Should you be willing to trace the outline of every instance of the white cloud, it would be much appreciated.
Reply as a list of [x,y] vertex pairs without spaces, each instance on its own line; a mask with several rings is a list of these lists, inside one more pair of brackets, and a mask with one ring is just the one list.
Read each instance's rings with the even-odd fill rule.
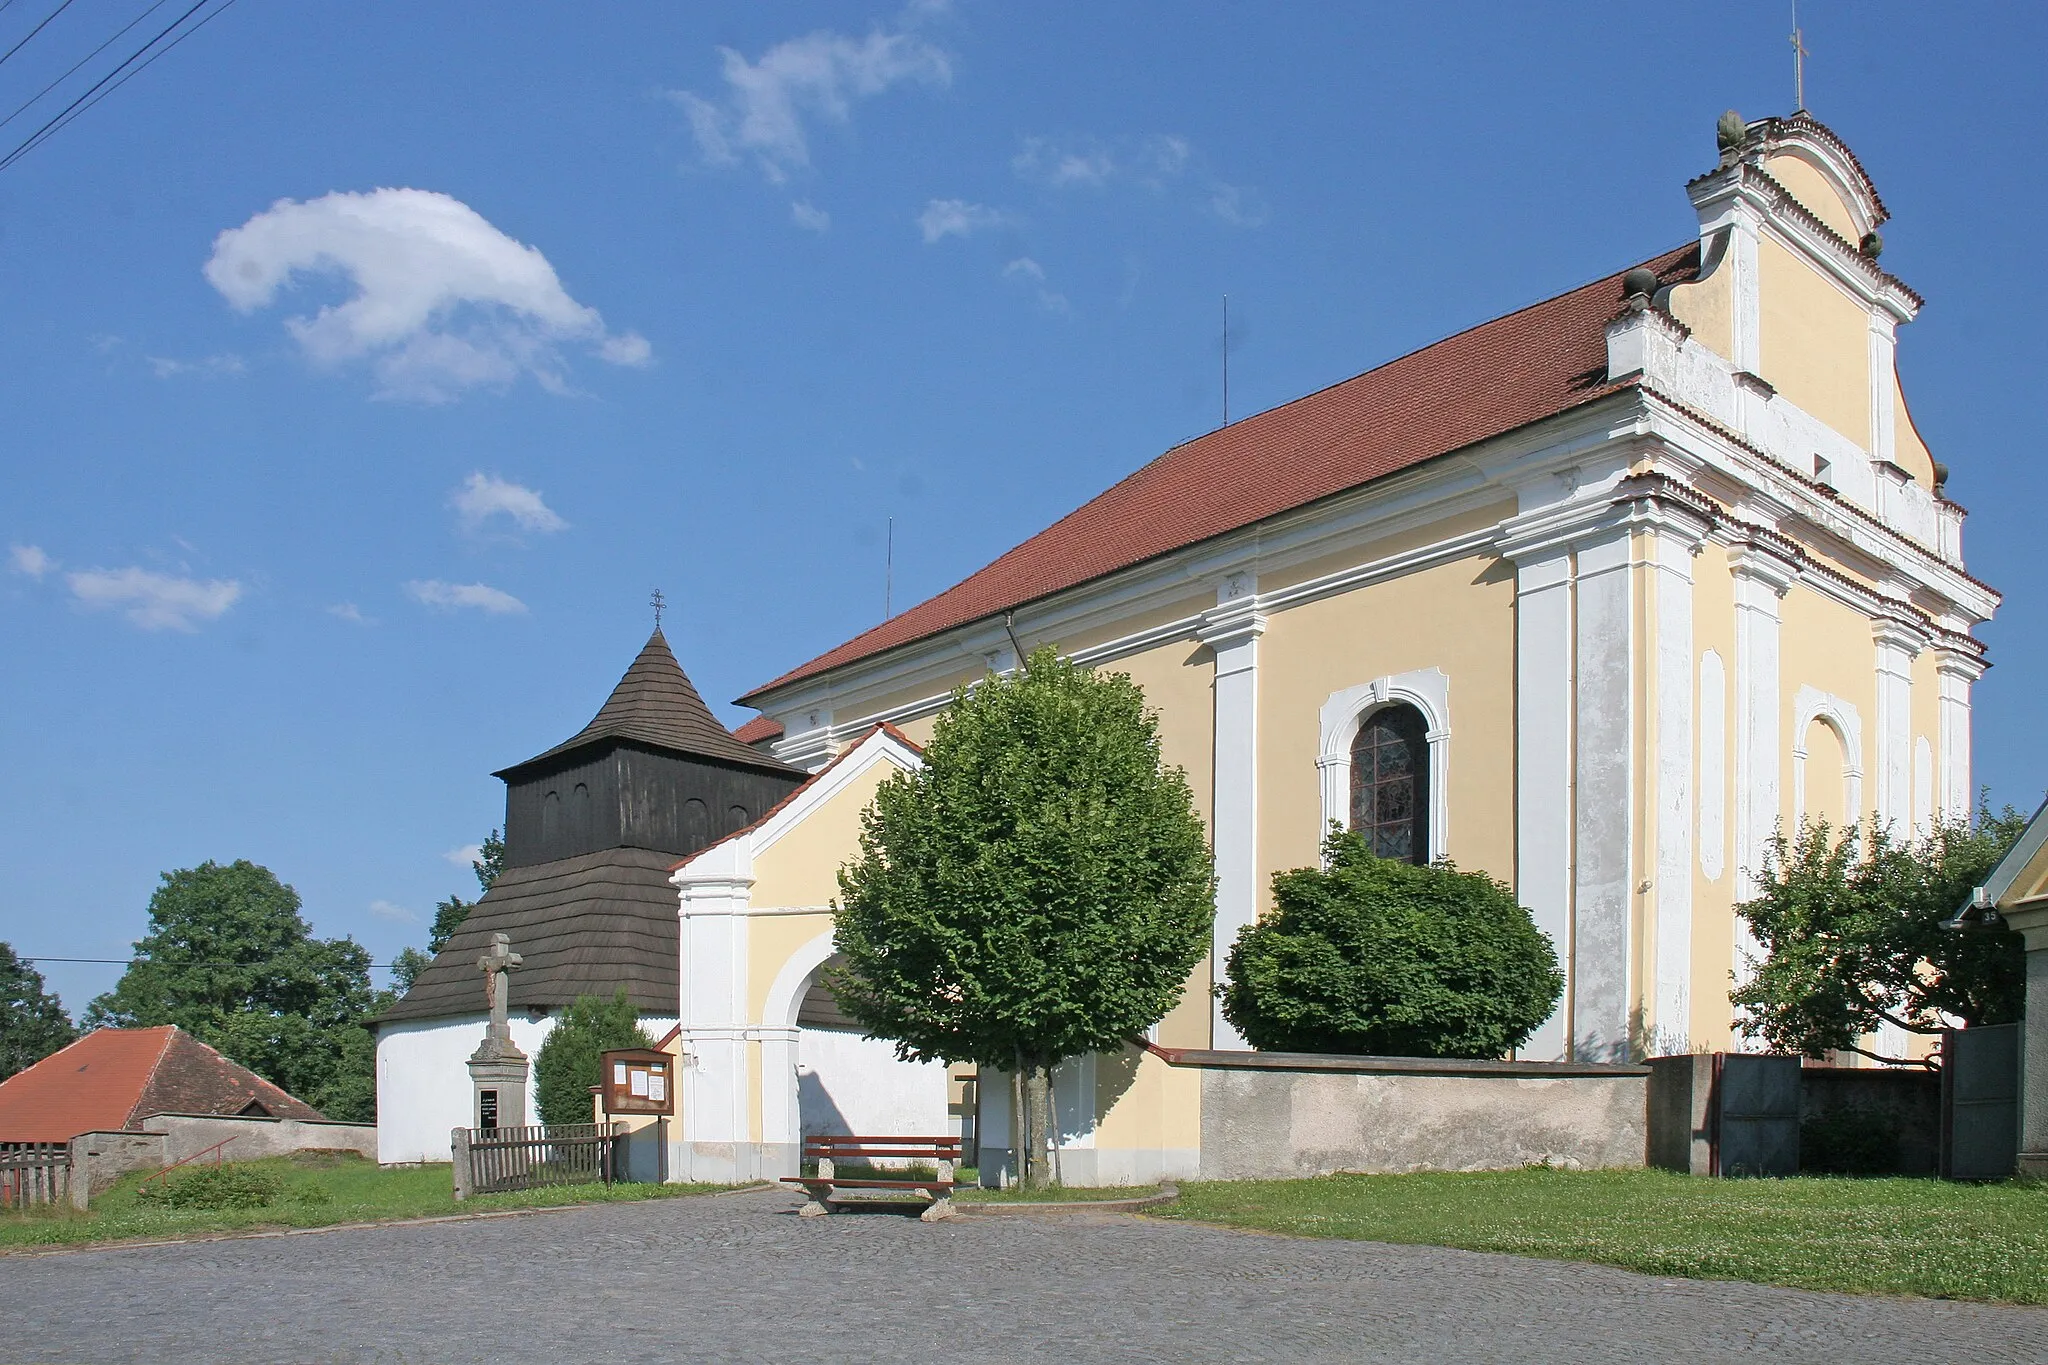
[[67,582],[76,601],[92,609],[121,609],[131,622],[145,629],[195,630],[198,623],[216,619],[230,609],[242,594],[242,584],[233,580],[202,580],[173,576],[133,567],[116,570],[95,569],[68,574]]
[[396,923],[419,923],[419,917],[412,911],[388,901],[378,899],[372,901],[368,908],[371,915],[380,920]]
[[156,377],[166,379],[188,374],[194,374],[210,377],[243,377],[247,372],[247,363],[237,355],[223,353],[193,361],[151,356],[146,359]]
[[453,584],[438,580],[415,580],[404,584],[405,591],[419,603],[440,610],[474,608],[491,615],[524,614],[527,610],[525,604],[515,597],[498,589],[479,583],[465,585]]
[[451,501],[466,532],[476,533],[493,517],[505,517],[521,530],[550,534],[563,529],[569,524],[546,505],[540,493],[524,486],[475,471],[452,496]]
[[1158,190],[1187,170],[1192,159],[1192,147],[1186,139],[1174,135],[1156,134],[1107,140],[1089,136],[1061,143],[1044,137],[1027,137],[1012,161],[1013,171],[1024,179],[1056,188],[1104,186],[1115,180],[1131,182]]
[[482,844],[468,844],[447,851],[442,855],[445,860],[460,868],[469,869],[473,863],[482,858]]
[[1005,214],[994,208],[958,199],[931,199],[916,221],[926,244],[935,243],[949,236],[967,237],[979,231],[1003,224],[1007,219]]
[[792,202],[792,220],[796,226],[811,231],[821,233],[829,231],[831,221],[829,213],[814,206],[808,200]]
[[367,626],[375,624],[374,620],[365,616],[356,604],[350,601],[329,606],[325,609],[329,614],[351,624]]
[[1007,263],[1002,272],[1005,278],[1019,280],[1028,284],[1034,291],[1039,304],[1049,312],[1064,314],[1071,312],[1069,302],[1064,295],[1047,287],[1047,274],[1042,265],[1030,257],[1019,257]]
[[526,374],[556,393],[567,390],[559,347],[570,342],[587,345],[612,364],[644,365],[651,349],[636,333],[609,334],[599,313],[569,297],[543,253],[504,234],[466,205],[443,193],[386,188],[362,193],[337,192],[303,202],[285,199],[217,237],[204,275],[232,306],[246,313],[269,305],[301,276],[342,276],[354,290],[346,301],[286,319],[286,328],[313,362],[330,367],[366,361],[380,380],[378,396],[444,402],[475,386],[504,386]]
[[735,164],[744,156],[752,156],[770,181],[781,183],[790,171],[810,164],[807,119],[845,125],[855,100],[873,97],[906,80],[941,87],[951,83],[951,61],[945,52],[909,30],[921,14],[943,6],[913,6],[896,32],[878,27],[860,40],[824,29],[772,46],[756,62],[729,48],[720,48],[725,91],[713,100],[688,91],[669,92],[688,118],[700,152],[708,163]]
[[10,548],[10,562],[12,571],[40,581],[56,562],[39,546],[15,544]]
[[1210,208],[1218,218],[1233,227],[1254,228],[1264,225],[1269,213],[1263,201],[1253,193],[1238,186],[1217,182],[1211,189]]

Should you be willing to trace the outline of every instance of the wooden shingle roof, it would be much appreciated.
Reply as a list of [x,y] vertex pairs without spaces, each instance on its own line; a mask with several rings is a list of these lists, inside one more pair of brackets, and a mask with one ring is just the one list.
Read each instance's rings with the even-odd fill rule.
[[[945,591],[744,695],[739,704],[754,705],[777,689],[977,621],[1365,484],[1560,413],[1616,390],[1607,380],[1605,326],[1622,305],[1622,271],[1473,328],[1347,380],[1174,447],[1072,513]],[[1700,248],[1694,243],[1643,262],[1667,285],[1696,275]]]
[[678,1007],[679,894],[668,880],[676,855],[624,846],[528,866],[505,868],[400,1002],[381,1016],[380,1023],[484,1013],[484,978],[476,965],[496,932],[506,933],[524,964],[511,974],[510,1003],[514,1011],[535,1007],[557,1010],[585,992],[609,996],[622,984],[641,1011],[671,1017]]
[[530,759],[493,774],[504,779],[540,763],[609,739],[630,741],[667,751],[782,773],[800,772],[737,739],[711,712],[676,659],[658,626],[593,719],[570,739]]

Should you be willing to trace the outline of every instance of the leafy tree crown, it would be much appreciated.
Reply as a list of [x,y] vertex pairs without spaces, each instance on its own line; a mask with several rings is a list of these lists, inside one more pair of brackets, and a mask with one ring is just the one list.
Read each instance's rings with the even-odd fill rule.
[[0,941],[0,1081],[15,1074],[73,1041],[78,1034],[60,1000],[46,989],[44,978],[8,944]]
[[1878,824],[1837,830],[1824,821],[1804,822],[1790,841],[1780,832],[1772,841],[1755,897],[1737,907],[1763,951],[1747,980],[1730,994],[1743,1025],[1781,1050],[1815,1056],[1839,1049],[1897,1063],[1911,1059],[1881,1054],[1865,1044],[1884,1022],[1923,1036],[1938,1033],[1947,1014],[1970,1024],[2000,1024],[2020,1018],[2024,991],[2024,950],[2020,935],[2001,926],[1961,933],[1942,927],[2018,839],[2027,819],[2009,807],[1997,814],[1981,808],[1976,821],[1943,820],[1917,840],[1900,841]]
[[591,1123],[594,1112],[589,1088],[601,1083],[600,1053],[619,1048],[652,1048],[653,1040],[639,1024],[637,1011],[623,986],[610,998],[587,994],[577,997],[548,1034],[535,1059],[536,1109],[543,1125]]
[[1221,995],[1225,1017],[1257,1048],[1284,1051],[1475,1058],[1499,1058],[1520,1045],[1554,1009],[1564,985],[1553,946],[1505,885],[1481,873],[1460,871],[1447,861],[1424,867],[1374,856],[1360,835],[1334,828],[1324,844],[1326,866],[1276,873],[1273,910],[1242,931],[1230,954]]
[[970,1060],[1003,1068],[1048,1066],[1067,1056],[1121,1047],[1172,1008],[1207,948],[1214,913],[1210,852],[1183,773],[1161,763],[1157,720],[1128,676],[1092,673],[1046,648],[1033,653],[1019,674],[960,689],[938,721],[920,770],[887,778],[863,817],[859,855],[842,870],[834,934],[846,966],[828,980],[843,1008],[874,1036],[893,1039],[906,1060]]

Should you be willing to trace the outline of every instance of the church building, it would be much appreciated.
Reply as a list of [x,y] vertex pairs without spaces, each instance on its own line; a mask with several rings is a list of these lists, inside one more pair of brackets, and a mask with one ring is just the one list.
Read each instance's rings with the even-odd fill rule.
[[[1579,1066],[1738,1046],[1728,994],[1754,948],[1736,916],[1779,830],[1872,818],[1907,836],[1971,808],[1971,688],[1987,666],[1974,632],[2000,599],[1963,566],[1963,514],[1912,418],[1894,362],[1898,335],[1923,300],[1879,263],[1887,209],[1856,155],[1804,112],[1752,122],[1723,117],[1717,164],[1684,185],[1696,225],[1685,241],[1635,264],[1174,448],[958,584],[741,697],[761,714],[734,737],[712,720],[657,634],[593,724],[568,743],[508,771],[507,872],[379,1033],[380,1104],[392,1109],[391,1152],[442,1152],[467,1103],[461,1061],[482,1030],[475,957],[495,930],[527,958],[513,998],[538,1013],[625,982],[647,1016],[674,1020],[681,1079],[669,1178],[735,1181],[795,1172],[800,1134],[830,1120],[817,1099],[891,1095],[905,1132],[934,1132],[967,1097],[936,1068],[912,1068],[819,1015],[838,868],[856,853],[860,813],[889,774],[912,769],[952,691],[1044,643],[1140,683],[1208,826],[1218,882],[1213,948],[1174,1010],[1122,1053],[1070,1061],[1055,1078],[1066,1180],[1087,1186],[1201,1173],[1203,1091],[1189,1059],[1244,1048],[1210,991],[1234,938],[1267,907],[1273,874],[1314,863],[1332,821],[1364,832],[1383,855],[1482,870],[1508,883],[1556,947],[1568,984],[1520,1058]],[[1004,1161],[1006,1085],[982,1093],[983,1170]],[[820,1068],[839,1065],[859,1083],[820,1087]]]
[[[1805,115],[1720,123],[1718,163],[1685,185],[1697,228],[1681,246],[1175,448],[953,587],[741,697],[763,714],[743,731],[814,777],[766,827],[710,846],[679,868],[685,981],[680,1047],[706,1061],[688,1073],[677,1170],[740,1176],[793,1168],[798,1121],[786,1034],[804,977],[828,956],[832,872],[856,851],[857,810],[891,766],[909,766],[953,689],[1043,643],[1138,681],[1160,718],[1166,759],[1187,771],[1211,835],[1219,884],[1213,951],[1145,1046],[1067,1065],[1058,1081],[1067,1178],[1086,1185],[1198,1171],[1200,1092],[1172,1059],[1191,1050],[1244,1048],[1209,991],[1234,938],[1267,907],[1274,873],[1312,864],[1331,821],[1364,831],[1385,856],[1451,860],[1507,881],[1557,948],[1568,982],[1561,1004],[1519,1056],[1587,1064],[1738,1045],[1728,994],[1754,948],[1736,915],[1779,830],[1874,817],[1902,836],[1971,808],[1970,690],[1987,665],[1974,632],[2000,598],[1964,569],[1961,508],[1914,422],[1894,364],[1898,333],[1923,300],[1879,263],[1887,209],[1860,161],[1834,132]],[[987,1141],[1002,1141],[1004,1086],[986,1086],[981,1111]]]

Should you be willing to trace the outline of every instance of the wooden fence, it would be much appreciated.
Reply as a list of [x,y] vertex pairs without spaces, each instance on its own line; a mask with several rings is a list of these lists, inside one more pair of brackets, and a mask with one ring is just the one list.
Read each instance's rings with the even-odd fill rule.
[[624,1123],[600,1123],[489,1129],[455,1128],[452,1135],[456,1200],[470,1195],[535,1188],[544,1186],[614,1181]]
[[69,1143],[7,1143],[0,1145],[0,1209],[22,1209],[34,1205],[54,1205],[69,1201],[72,1172]]

